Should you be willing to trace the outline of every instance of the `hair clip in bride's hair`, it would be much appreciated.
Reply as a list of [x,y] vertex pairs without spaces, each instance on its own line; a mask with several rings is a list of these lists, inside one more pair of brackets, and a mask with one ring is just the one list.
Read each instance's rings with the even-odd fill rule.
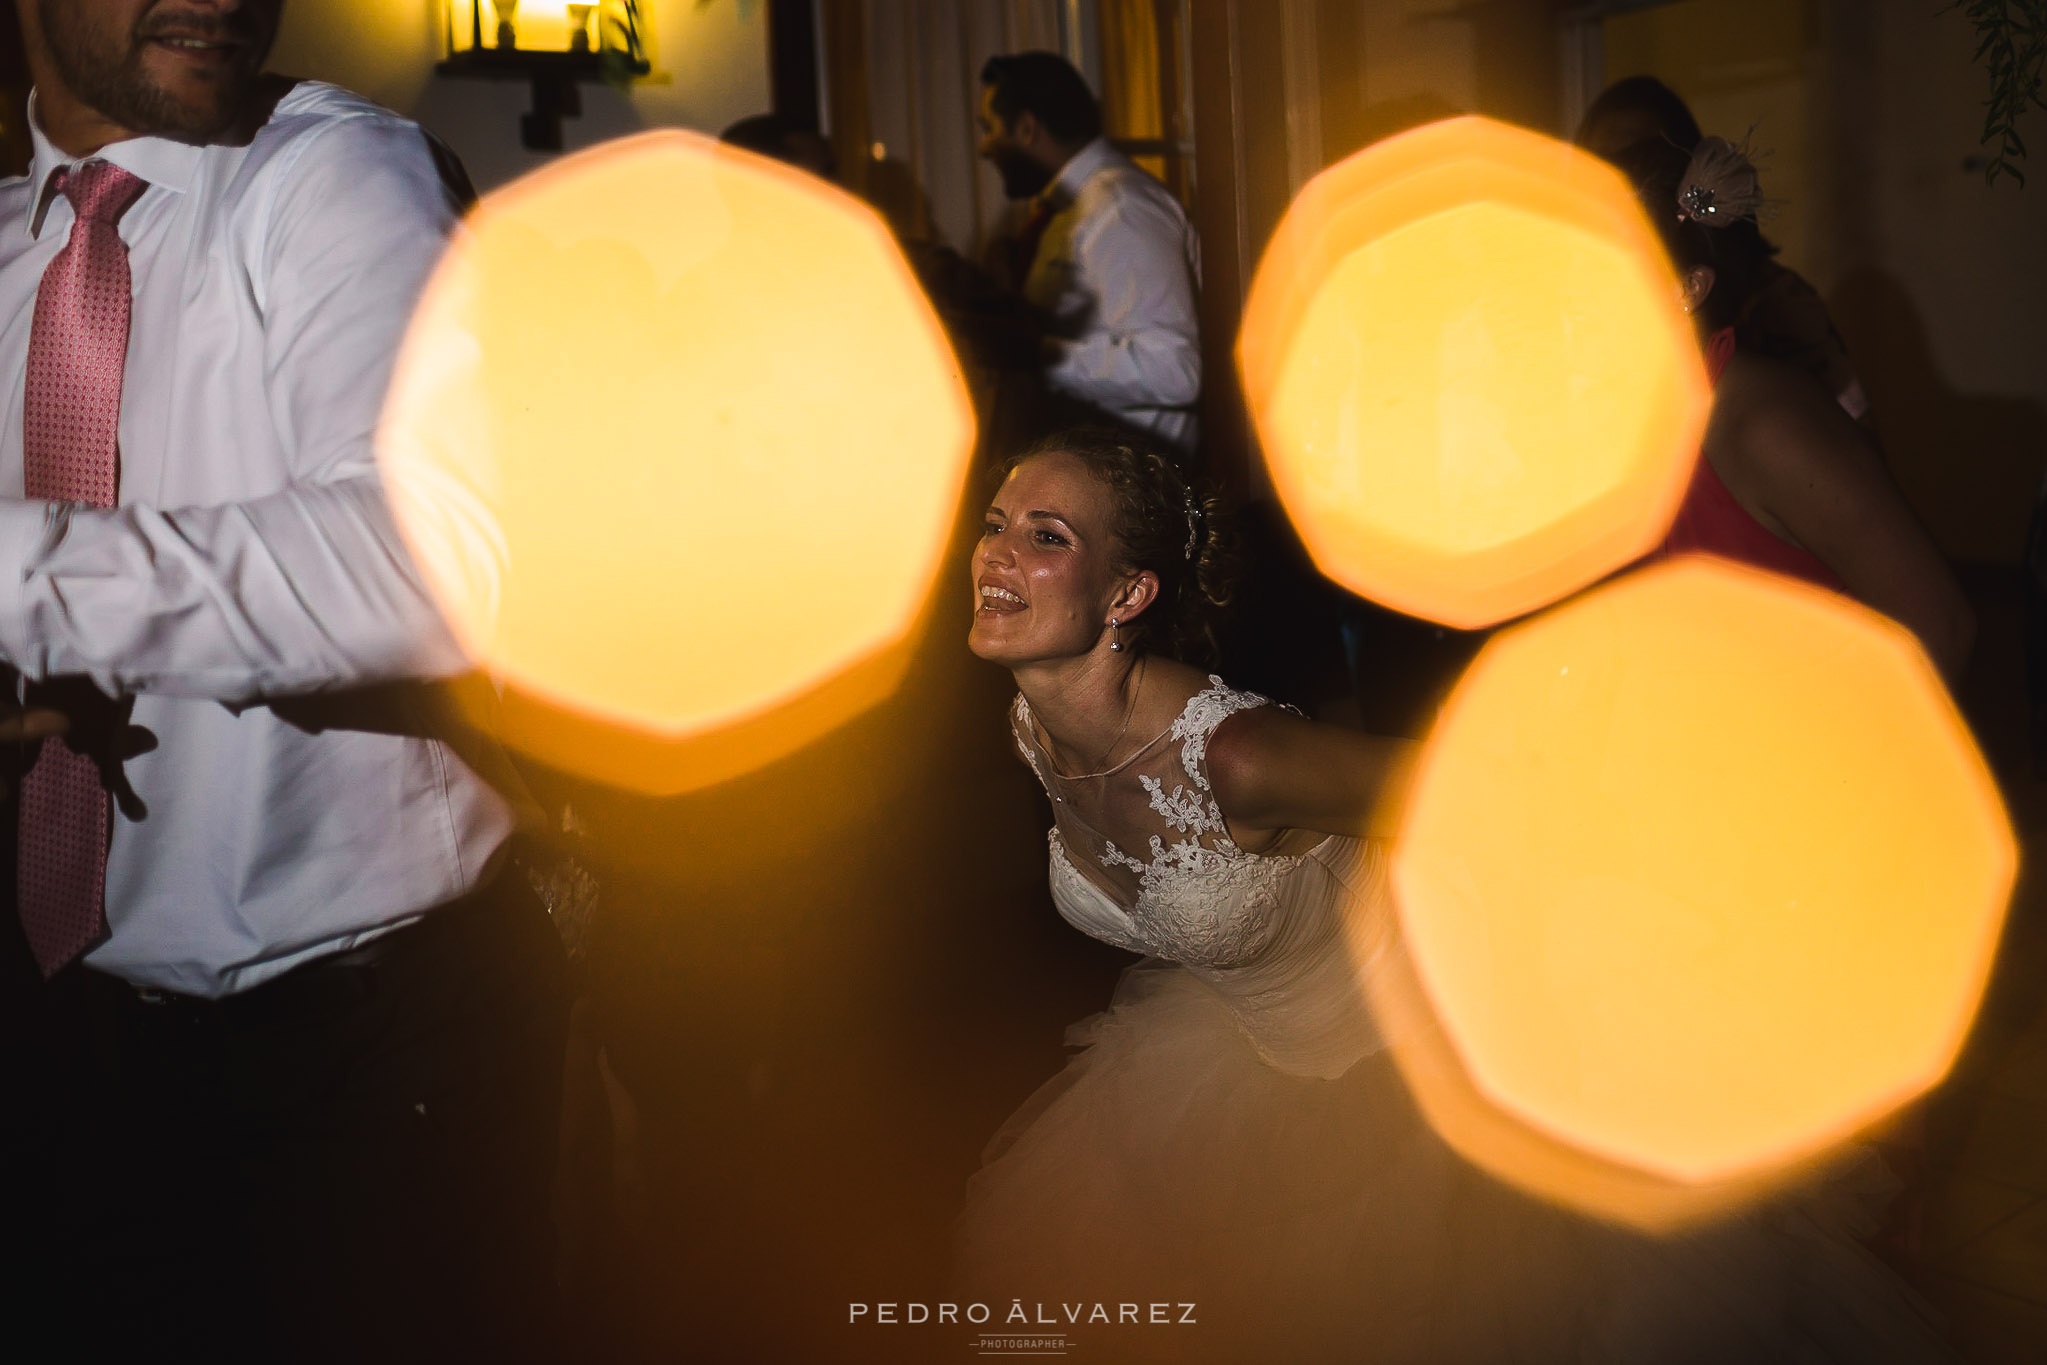
[[1724,227],[1741,220],[1753,220],[1764,202],[1756,171],[1745,149],[1720,137],[1701,138],[1679,183],[1676,196],[1679,217],[1712,228]]
[[1182,557],[1191,562],[1194,557],[1198,542],[1198,520],[1201,514],[1200,506],[1190,492],[1185,501],[1185,511],[1188,527],[1188,540]]

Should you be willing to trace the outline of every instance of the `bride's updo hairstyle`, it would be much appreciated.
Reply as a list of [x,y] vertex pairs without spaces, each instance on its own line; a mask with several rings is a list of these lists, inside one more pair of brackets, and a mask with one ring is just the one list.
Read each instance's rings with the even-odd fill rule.
[[1000,464],[998,480],[1032,457],[1062,452],[1077,459],[1111,491],[1119,571],[1152,571],[1161,585],[1157,600],[1121,630],[1131,649],[1160,653],[1206,667],[1217,655],[1216,628],[1221,612],[1230,603],[1236,570],[1236,544],[1227,506],[1217,494],[1195,491],[1171,458],[1142,437],[1108,428],[1076,428],[1048,435]]

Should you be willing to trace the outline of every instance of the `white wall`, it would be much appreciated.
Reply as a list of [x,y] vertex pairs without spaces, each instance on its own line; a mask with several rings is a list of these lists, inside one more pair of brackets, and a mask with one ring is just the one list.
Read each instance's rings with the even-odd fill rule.
[[[492,188],[549,159],[519,146],[518,120],[531,101],[527,85],[445,77],[432,71],[441,54],[439,0],[290,0],[271,66],[280,72],[331,81],[358,91],[431,127],[461,155],[480,189]],[[583,85],[584,115],[564,121],[564,141],[569,151],[646,127],[679,126],[711,132],[770,107],[767,16],[763,0],[647,0],[645,5],[654,73],[622,93],[600,85]]]

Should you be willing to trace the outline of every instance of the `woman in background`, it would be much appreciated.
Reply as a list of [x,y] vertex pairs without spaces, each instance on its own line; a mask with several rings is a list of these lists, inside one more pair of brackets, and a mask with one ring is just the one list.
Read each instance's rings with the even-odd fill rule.
[[1950,683],[1960,674],[1974,636],[1973,612],[1947,564],[1904,502],[1871,438],[1793,364],[1745,348],[1737,322],[1771,267],[1768,244],[1752,229],[1761,196],[1754,167],[1730,143],[1708,136],[1689,152],[1663,137],[1640,141],[1611,157],[1633,183],[1681,277],[1683,309],[1693,317],[1716,396],[1697,471],[1665,549],[1708,551],[1840,590],[1910,628]]
[[[1857,422],[1866,419],[1870,404],[1845,345],[1819,292],[1803,277],[1776,259],[1778,248],[1762,235],[1756,221],[1732,225],[1731,235],[1745,238],[1743,250],[1758,260],[1747,300],[1731,317],[1744,350],[1783,361],[1813,377]],[[1580,146],[1612,162],[1643,142],[1665,142],[1690,155],[1702,140],[1702,132],[1690,109],[1675,92],[1652,76],[1636,75],[1617,81],[1604,90],[1584,115],[1574,140]]]

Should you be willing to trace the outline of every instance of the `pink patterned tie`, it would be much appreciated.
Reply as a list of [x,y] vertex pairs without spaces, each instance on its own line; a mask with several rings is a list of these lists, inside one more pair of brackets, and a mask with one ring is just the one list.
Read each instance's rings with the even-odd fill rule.
[[[58,185],[77,213],[69,239],[41,278],[28,351],[24,414],[24,490],[27,497],[110,507],[116,502],[118,424],[132,301],[127,248],[115,228],[120,216],[146,188],[145,181],[105,161],[93,161],[59,173]],[[20,784],[18,898],[25,935],[45,976],[52,975],[96,943],[105,931],[104,889],[111,820],[109,801],[94,759],[50,739]]]

